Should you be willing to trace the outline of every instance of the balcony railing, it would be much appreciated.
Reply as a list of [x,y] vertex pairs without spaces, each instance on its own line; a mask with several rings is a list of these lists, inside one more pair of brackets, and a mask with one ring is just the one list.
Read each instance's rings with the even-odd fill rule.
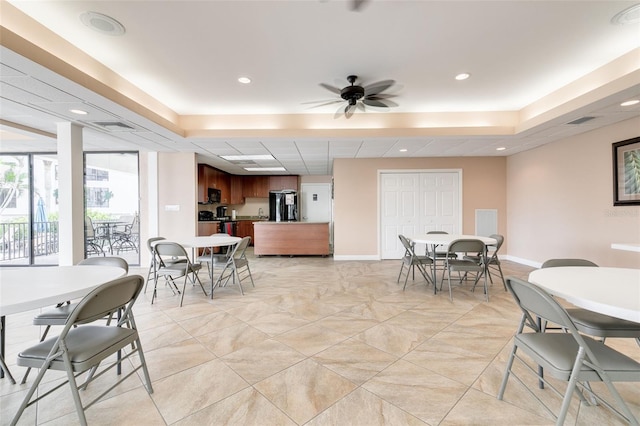
[[27,223],[0,223],[0,260],[11,260],[24,258],[28,258],[30,247],[33,246],[34,256],[43,256],[59,253],[59,236],[58,221],[54,222],[34,222],[33,233],[31,236],[31,245],[29,239],[29,231]]

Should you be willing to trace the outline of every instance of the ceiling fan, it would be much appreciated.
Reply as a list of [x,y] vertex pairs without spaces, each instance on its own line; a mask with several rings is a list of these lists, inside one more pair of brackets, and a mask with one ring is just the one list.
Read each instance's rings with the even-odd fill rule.
[[358,77],[354,75],[349,75],[346,80],[351,84],[341,89],[337,87],[324,83],[320,83],[320,86],[334,93],[339,95],[341,99],[332,100],[315,106],[318,107],[338,103],[348,102],[345,107],[340,106],[334,117],[337,118],[343,115],[349,119],[357,109],[365,112],[365,106],[381,108],[397,107],[399,105],[389,99],[396,95],[382,93],[395,84],[395,80],[384,80],[364,86],[355,83]]

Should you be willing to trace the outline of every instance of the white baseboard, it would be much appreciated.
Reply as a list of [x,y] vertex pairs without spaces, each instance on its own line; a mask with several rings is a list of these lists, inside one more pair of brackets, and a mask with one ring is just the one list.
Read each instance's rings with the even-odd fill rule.
[[542,263],[540,262],[533,261],[526,259],[520,258],[513,256],[507,255],[505,256],[499,256],[501,260],[502,259],[508,260],[517,263],[532,267],[539,268],[541,267]]
[[357,261],[361,260],[374,261],[380,260],[380,257],[377,255],[337,255],[333,255],[334,260],[341,261]]
[[[333,254],[333,259],[337,261],[376,261],[381,260],[380,255],[337,255]],[[507,255],[499,255],[499,259],[510,261],[528,266],[538,268],[542,267],[540,262],[538,262]]]

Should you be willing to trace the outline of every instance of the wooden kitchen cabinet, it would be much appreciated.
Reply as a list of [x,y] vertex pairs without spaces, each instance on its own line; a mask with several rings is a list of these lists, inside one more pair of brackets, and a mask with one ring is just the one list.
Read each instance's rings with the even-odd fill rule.
[[208,221],[204,222],[198,222],[198,236],[209,236],[216,233],[219,233],[220,222],[216,221]]
[[251,238],[251,245],[253,245],[254,234],[253,229],[253,224],[254,220],[240,220],[237,224],[237,236],[242,237],[250,236]]
[[243,194],[245,198],[269,198],[269,176],[245,176],[243,179]]
[[215,169],[205,164],[198,164],[198,202],[203,203],[208,203],[208,188],[215,187],[213,174]]
[[229,204],[244,204],[245,200],[243,193],[243,177],[236,175],[230,175],[230,199]]
[[215,188],[221,190],[221,204],[227,204],[231,203],[231,193],[230,176],[228,173],[221,171],[206,164],[198,164],[198,202],[203,203],[208,202],[208,188]]
[[283,176],[269,176],[269,191],[290,190],[298,190],[298,175],[285,175]]
[[220,171],[216,169],[216,186],[213,187],[221,190],[221,204],[230,204],[231,202],[230,179],[230,175],[225,172]]

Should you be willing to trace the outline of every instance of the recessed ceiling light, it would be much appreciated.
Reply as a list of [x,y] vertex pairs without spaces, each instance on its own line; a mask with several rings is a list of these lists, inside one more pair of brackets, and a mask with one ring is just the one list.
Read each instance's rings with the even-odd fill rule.
[[640,23],[640,3],[633,5],[617,14],[611,19],[611,23],[617,25],[635,24]]
[[82,115],[86,115],[89,113],[83,110],[75,109],[70,109],[69,111],[75,114]]
[[506,150],[506,147],[499,147],[495,149],[498,151],[502,151]]
[[80,19],[84,25],[94,30],[104,34],[115,36],[119,36],[125,34],[125,27],[112,17],[96,12],[87,11],[80,15]]
[[251,171],[255,172],[262,171],[285,171],[287,170],[283,167],[245,167],[244,169],[247,171]]
[[253,160],[274,160],[273,156],[269,154],[264,154],[262,155],[225,155],[219,156],[222,158],[229,161]]
[[407,152],[408,150],[404,148],[403,148],[398,151],[402,152]]
[[629,100],[621,103],[620,105],[624,107],[635,105],[639,103],[640,103],[640,100],[636,99],[632,100]]
[[251,83],[251,79],[247,77],[239,77],[237,81],[243,84],[247,84]]
[[468,73],[461,73],[457,75],[456,74],[455,79],[460,81],[461,80],[465,80],[469,78],[470,76],[470,74]]

